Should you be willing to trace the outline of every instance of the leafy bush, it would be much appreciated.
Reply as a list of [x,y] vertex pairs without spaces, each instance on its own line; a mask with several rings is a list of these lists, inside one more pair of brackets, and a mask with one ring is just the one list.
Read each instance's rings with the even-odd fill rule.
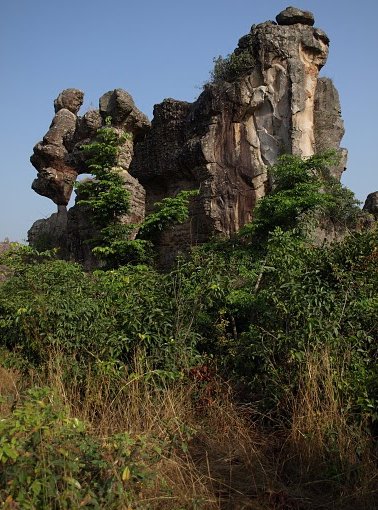
[[32,388],[15,408],[12,414],[0,420],[0,498],[6,508],[39,509],[67,509],[84,507],[118,509],[133,503],[141,489],[153,478],[153,472],[148,465],[159,460],[158,448],[154,450],[151,437],[147,448],[144,437],[134,439],[125,433],[100,439],[91,434],[84,422],[70,416],[48,388]]
[[[148,215],[142,224],[122,224],[122,216],[129,212],[130,194],[125,188],[123,179],[120,174],[122,168],[116,168],[119,147],[127,138],[128,134],[119,135],[111,126],[111,119],[107,118],[105,127],[100,128],[97,132],[97,137],[95,141],[82,147],[83,152],[89,156],[87,164],[95,178],[75,184],[79,197],[78,204],[87,207],[92,220],[98,229],[98,234],[92,239],[86,241],[92,245],[92,251],[98,258],[104,262],[104,267],[111,268],[118,267],[128,263],[137,264],[148,262],[153,258],[152,247],[159,233],[164,229],[176,223],[181,223],[187,220],[189,214],[188,207],[190,198],[198,194],[198,191],[181,191],[174,197],[168,197],[155,204],[155,211]],[[138,239],[132,239],[137,232]]]
[[168,276],[164,276],[145,266],[125,267],[111,271],[99,271],[93,274],[86,274],[79,265],[53,260],[37,264],[26,264],[0,286],[0,319],[1,345],[18,354],[25,362],[25,366],[46,364],[53,349],[57,349],[71,358],[66,370],[78,370],[79,377],[84,377],[89,365],[96,366],[97,361],[113,360],[118,363],[127,363],[137,351],[146,353],[150,361],[151,367],[178,370],[187,359],[195,355],[196,338],[190,327],[190,316],[186,319],[188,326],[182,331],[177,326],[177,305],[173,292],[173,286]]
[[[238,265],[229,285],[230,291],[226,297],[225,316],[228,326],[220,338],[223,348],[222,362],[228,374],[232,365],[235,378],[248,389],[248,395],[261,402],[265,411],[285,408],[288,396],[296,393],[300,376],[307,356],[328,349],[334,366],[334,382],[344,406],[357,416],[368,415],[372,421],[378,420],[378,402],[376,398],[376,381],[378,374],[376,337],[378,333],[376,322],[373,317],[378,311],[375,287],[378,283],[376,248],[378,240],[376,231],[353,235],[341,243],[325,248],[314,248],[293,233],[276,229],[269,240],[264,259],[258,259],[253,263]],[[236,333],[232,329],[231,317],[235,324]]]
[[174,197],[166,197],[160,202],[154,203],[154,212],[150,213],[142,224],[138,233],[138,237],[141,238],[153,239],[165,229],[177,223],[182,223],[188,219],[189,215],[189,209],[188,209],[190,198],[198,195],[198,190],[191,190],[189,191],[181,191]]
[[238,53],[232,53],[225,57],[219,56],[213,59],[214,67],[211,73],[211,77],[210,79],[212,83],[231,82],[239,77],[251,72],[255,64],[254,59],[250,52],[246,51]]
[[260,242],[266,241],[270,233],[277,227],[287,230],[297,228],[298,233],[306,230],[305,219],[309,220],[317,215],[319,221],[329,218],[337,222],[348,223],[351,227],[361,213],[357,205],[359,203],[355,198],[352,192],[330,177],[328,168],[336,164],[338,157],[333,150],[320,155],[315,155],[305,159],[292,155],[285,155],[280,157],[276,165],[270,170],[273,187],[272,191],[259,201],[255,209],[253,222],[242,228],[239,234],[250,236]]
[[128,134],[119,135],[111,126],[111,119],[107,118],[105,127],[98,129],[97,134],[97,139],[92,143],[83,146],[82,151],[88,155],[87,166],[95,178],[76,183],[76,188],[79,195],[79,200],[77,204],[87,206],[95,223],[100,229],[112,224],[119,223],[121,216],[125,214],[129,211],[129,193],[124,186],[123,180],[119,173],[121,169],[116,168],[117,158],[119,151],[119,147],[127,138]]

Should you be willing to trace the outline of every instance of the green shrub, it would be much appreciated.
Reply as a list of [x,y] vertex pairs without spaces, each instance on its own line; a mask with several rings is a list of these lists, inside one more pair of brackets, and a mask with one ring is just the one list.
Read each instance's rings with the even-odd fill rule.
[[32,388],[15,408],[12,414],[0,420],[0,498],[7,508],[37,509],[69,509],[82,507],[116,509],[123,508],[137,500],[137,494],[153,479],[153,471],[149,466],[160,459],[150,437],[148,447],[145,438],[134,439],[125,433],[100,439],[92,435],[84,422],[70,416],[48,388]]
[[119,148],[125,141],[129,135],[126,134],[120,135],[111,127],[111,119],[107,118],[105,127],[98,129],[97,136],[95,141],[82,147],[82,151],[88,156],[87,165],[89,170],[95,178],[76,183],[76,188],[79,195],[78,204],[88,207],[95,225],[100,229],[112,224],[116,224],[120,222],[120,218],[129,211],[129,193],[124,186],[124,182],[120,174],[121,169],[117,168],[117,163]]
[[[122,217],[129,212],[130,193],[126,189],[120,173],[123,169],[116,167],[120,145],[128,138],[127,134],[119,135],[111,126],[111,119],[107,118],[105,127],[99,128],[95,141],[82,147],[83,152],[88,155],[87,165],[95,178],[76,183],[76,187],[79,197],[78,204],[87,207],[92,220],[98,231],[94,238],[86,240],[92,246],[92,251],[103,263],[103,267],[113,268],[128,264],[140,264],[153,260],[152,241],[156,240],[161,231],[172,225],[186,221],[189,214],[188,206],[191,197],[197,195],[199,191],[181,191],[174,197],[167,197],[154,205],[154,212],[150,213],[141,224],[122,224]],[[137,232],[138,239],[132,239]]]
[[378,402],[376,396],[376,382],[378,374],[377,324],[374,318],[378,311],[376,292],[378,281],[378,270],[376,248],[378,242],[377,231],[353,235],[341,243],[324,248],[313,247],[293,233],[276,229],[271,235],[264,259],[258,259],[253,263],[237,266],[226,300],[226,320],[232,318],[236,326],[237,335],[228,327],[225,343],[223,334],[221,340],[223,347],[222,363],[229,374],[232,365],[234,377],[248,389],[248,395],[261,402],[265,411],[285,408],[288,398],[298,390],[298,383],[306,359],[310,353],[320,353],[326,348],[329,352],[334,368],[334,380],[335,388],[346,408],[358,419],[368,415],[371,421],[378,420]]
[[99,271],[93,274],[85,273],[79,265],[61,261],[52,260],[34,264],[26,264],[0,286],[0,328],[1,346],[18,354],[25,362],[25,366],[45,366],[53,349],[57,350],[71,358],[66,367],[68,371],[77,370],[80,377],[84,377],[89,365],[95,366],[97,361],[112,360],[117,363],[128,363],[134,356],[136,351],[145,352],[151,367],[179,371],[183,364],[196,355],[196,337],[190,328],[191,318],[187,315],[182,329],[178,328],[178,305],[175,298],[173,284],[168,275],[164,276],[146,266],[128,266],[112,271]]
[[244,75],[250,73],[255,65],[255,61],[251,53],[247,51],[237,53],[232,53],[225,57],[219,56],[213,59],[214,67],[211,73],[210,81],[213,83],[231,82]]
[[182,223],[188,219],[189,215],[189,202],[191,198],[198,195],[198,190],[191,190],[189,191],[182,191],[173,197],[166,197],[160,202],[154,203],[154,211],[148,215],[142,224],[138,233],[138,237],[142,239],[154,239],[164,230],[168,227],[178,223]]
[[361,212],[358,206],[358,202],[351,191],[342,187],[339,182],[330,177],[328,168],[336,164],[339,156],[333,151],[329,151],[323,154],[317,155],[304,159],[294,155],[283,155],[270,170],[273,187],[270,193],[263,197],[258,203],[253,212],[254,218],[252,222],[241,229],[240,235],[255,239],[256,242],[265,243],[271,233],[277,227],[287,230],[296,228],[296,232],[306,236],[307,222],[315,219],[319,222],[329,219],[341,224],[353,226]]

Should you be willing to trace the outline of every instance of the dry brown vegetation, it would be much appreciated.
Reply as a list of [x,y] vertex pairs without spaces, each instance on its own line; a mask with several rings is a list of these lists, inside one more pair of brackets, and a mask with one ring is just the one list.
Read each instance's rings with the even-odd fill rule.
[[[326,349],[320,357],[309,354],[298,396],[287,404],[286,418],[279,423],[264,425],[264,417],[258,414],[253,408],[236,403],[229,385],[219,380],[215,374],[207,375],[204,382],[200,375],[203,368],[174,384],[159,384],[138,361],[130,371],[120,376],[118,393],[114,394],[110,380],[104,375],[101,379],[88,372],[85,388],[64,381],[59,353],[54,352],[46,376],[31,374],[28,385],[49,385],[69,408],[71,415],[90,424],[90,433],[97,437],[106,438],[112,434],[127,431],[132,437],[145,436],[162,445],[161,454],[149,467],[154,473],[154,482],[139,491],[135,506],[127,508],[176,510],[180,509],[269,510],[326,508],[353,509],[376,509],[378,478],[376,459],[372,458],[370,441],[363,424],[357,428],[348,423],[345,413],[332,384],[332,366]],[[0,379],[0,394],[8,398],[1,408],[1,416],[6,416],[15,405],[25,387],[16,372],[1,368]]]

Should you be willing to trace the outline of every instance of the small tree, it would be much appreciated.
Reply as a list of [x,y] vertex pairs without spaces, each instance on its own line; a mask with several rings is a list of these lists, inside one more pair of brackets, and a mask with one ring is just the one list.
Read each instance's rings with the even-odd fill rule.
[[111,120],[109,116],[106,120],[106,126],[98,129],[96,140],[92,143],[82,146],[82,151],[89,156],[88,163],[88,167],[95,178],[77,183],[76,187],[79,198],[78,204],[87,206],[92,214],[95,225],[101,229],[105,228],[111,225],[119,224],[121,217],[129,211],[129,200],[130,196],[129,192],[125,189],[123,180],[117,167],[117,158],[119,151],[119,147],[130,135],[125,133],[122,135],[117,134],[110,124]]
[[[128,138],[128,134],[119,135],[111,126],[111,120],[108,116],[106,120],[106,126],[99,129],[95,141],[82,147],[83,152],[88,154],[88,167],[95,178],[77,183],[76,187],[79,197],[78,204],[88,207],[95,226],[99,232],[97,236],[89,241],[92,245],[92,252],[104,261],[108,267],[116,267],[129,263],[145,263],[153,257],[152,248],[160,232],[171,225],[184,222],[188,217],[189,212],[188,207],[190,198],[199,191],[182,191],[175,197],[168,197],[155,204],[154,212],[147,216],[143,224],[122,224],[122,216],[129,212],[130,204],[130,194],[125,188],[123,179],[116,165],[120,145]],[[132,234],[138,231],[137,239],[131,239]]]
[[187,191],[181,191],[174,197],[166,197],[160,202],[156,202],[154,205],[154,211],[147,216],[140,229],[137,237],[154,240],[165,228],[177,223],[182,223],[188,219],[189,215],[189,209],[188,209],[190,198],[198,195],[198,190],[191,190]]

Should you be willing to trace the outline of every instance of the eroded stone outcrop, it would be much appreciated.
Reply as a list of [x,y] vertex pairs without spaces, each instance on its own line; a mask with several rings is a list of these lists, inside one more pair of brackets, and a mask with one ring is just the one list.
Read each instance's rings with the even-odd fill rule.
[[132,135],[125,140],[120,149],[117,163],[126,187],[130,193],[130,214],[123,218],[124,223],[138,223],[143,221],[145,212],[145,191],[139,183],[128,171],[134,152],[134,141],[143,137],[150,124],[148,118],[136,108],[131,96],[125,91],[117,89],[101,96],[98,110],[90,110],[81,117],[78,113],[83,101],[84,93],[76,89],[67,89],[62,91],[54,102],[55,116],[49,129],[42,141],[36,144],[30,160],[39,173],[31,186],[36,192],[53,200],[58,206],[58,211],[48,218],[36,221],[28,232],[28,240],[30,244],[39,248],[49,248],[58,247],[62,257],[78,261],[88,268],[95,266],[96,262],[86,241],[95,235],[95,229],[87,210],[83,207],[76,205],[67,211],[66,207],[72,194],[74,183],[80,174],[89,173],[86,156],[80,147],[93,141],[99,128],[105,125],[107,117],[112,116],[112,128],[119,133],[126,131]]
[[373,215],[376,220],[378,220],[378,191],[376,191],[371,193],[367,196],[363,209],[363,210],[372,215]]
[[[332,82],[329,78],[319,78],[317,82],[315,94],[314,109],[314,126],[315,152],[320,153],[330,149],[338,149],[345,131],[343,121],[341,117],[341,109],[339,97],[337,90]],[[331,173],[336,179],[340,180],[342,173],[345,169],[347,160],[347,153],[346,149],[340,149],[340,161],[338,165],[331,169]]]
[[[255,202],[269,191],[268,169],[281,153],[292,153],[307,157],[317,151],[332,148],[340,151],[340,142],[344,132],[338,96],[331,80],[318,79],[318,72],[327,60],[329,39],[320,29],[313,28],[307,13],[303,13],[306,23],[302,23],[297,9],[290,24],[287,11],[281,26],[271,21],[253,26],[250,33],[240,39],[233,56],[242,59],[247,55],[252,67],[232,80],[208,84],[196,102],[191,104],[169,99],[155,106],[151,129],[144,140],[136,146],[130,170],[145,187],[147,195],[147,207],[155,200],[174,193],[179,189],[200,188],[200,197],[193,202],[190,222],[185,230],[182,226],[178,227],[181,242],[194,243],[205,241],[215,233],[230,236],[252,218]],[[161,242],[169,253],[177,241],[173,234],[165,234]],[[345,165],[346,153],[344,149],[341,165],[332,172],[339,177]]]
[[293,7],[288,7],[276,16],[276,20],[279,25],[290,25],[299,24],[313,26],[315,21],[312,13],[308,11],[304,11]]
[[[77,175],[87,171],[80,145],[90,142],[107,117],[111,117],[114,129],[126,130],[134,136],[122,147],[118,164],[128,172],[132,195],[139,197],[137,218],[143,217],[145,191],[145,207],[148,212],[156,201],[185,189],[200,189],[199,196],[192,201],[189,221],[163,234],[160,240],[161,259],[173,257],[176,251],[186,245],[205,241],[215,234],[230,236],[253,217],[254,206],[270,189],[268,170],[282,153],[292,153],[306,157],[329,148],[341,151],[341,165],[331,170],[338,179],[345,167],[347,152],[339,147],[344,131],[337,92],[330,79],[318,78],[319,71],[327,60],[329,40],[324,32],[315,27],[312,13],[288,7],[276,17],[277,22],[269,21],[252,27],[250,32],[241,38],[233,54],[233,62],[245,63],[232,77],[207,84],[195,103],[167,99],[155,106],[152,123],[137,109],[131,96],[120,88],[101,96],[99,110],[87,112],[83,117],[77,116],[83,93],[74,89],[63,91],[55,101],[56,116],[43,141],[36,145],[31,161],[39,172],[32,189],[61,205],[67,204]],[[68,238],[85,237],[86,227],[75,230],[74,223],[80,224],[76,210],[68,213]],[[80,258],[74,251],[74,259]]]

